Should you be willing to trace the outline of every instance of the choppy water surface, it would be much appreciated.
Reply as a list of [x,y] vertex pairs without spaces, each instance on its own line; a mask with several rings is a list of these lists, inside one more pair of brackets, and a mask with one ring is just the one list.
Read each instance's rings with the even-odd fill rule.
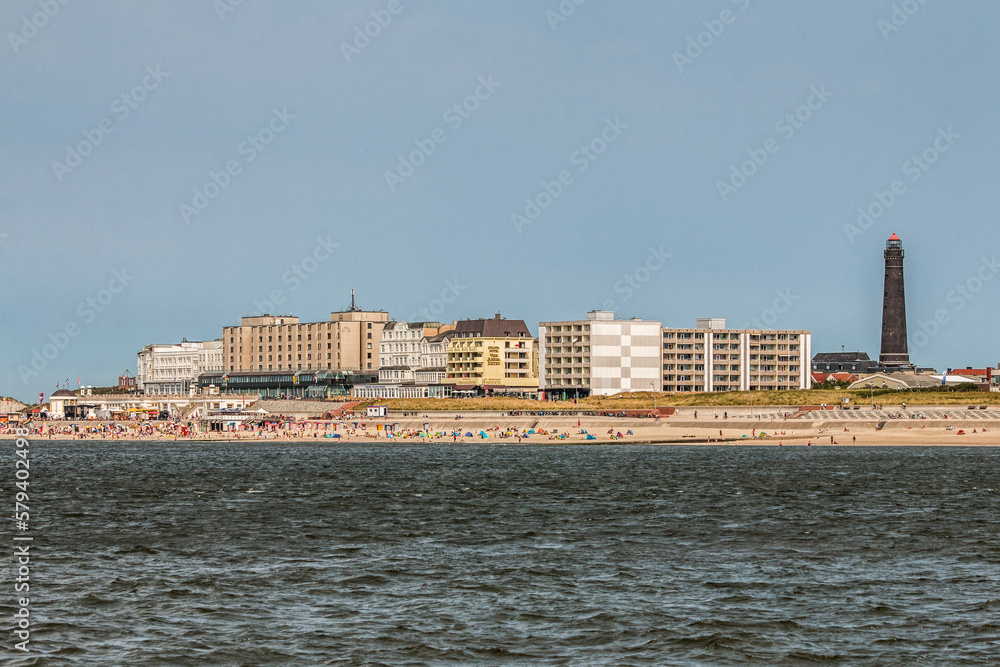
[[[467,446],[73,443],[32,443],[33,610],[39,619],[31,640],[37,664],[95,665],[544,664],[996,664],[1000,653],[1000,516],[1000,450],[939,448]],[[10,619],[9,574],[5,574],[2,614]]]

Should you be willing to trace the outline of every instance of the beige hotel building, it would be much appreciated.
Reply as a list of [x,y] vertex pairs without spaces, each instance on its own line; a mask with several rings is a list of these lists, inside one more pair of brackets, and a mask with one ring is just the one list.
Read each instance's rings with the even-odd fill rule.
[[237,371],[300,370],[333,369],[347,371],[377,371],[379,367],[379,344],[384,326],[389,320],[388,312],[368,311],[353,308],[346,311],[333,312],[329,322],[300,323],[298,317],[266,315],[242,318],[241,325],[223,328],[223,359],[225,370]]
[[662,390],[666,392],[750,391],[807,389],[811,387],[810,361],[811,357],[811,333],[806,330],[770,330],[726,329],[724,319],[698,319],[696,328],[662,328]]

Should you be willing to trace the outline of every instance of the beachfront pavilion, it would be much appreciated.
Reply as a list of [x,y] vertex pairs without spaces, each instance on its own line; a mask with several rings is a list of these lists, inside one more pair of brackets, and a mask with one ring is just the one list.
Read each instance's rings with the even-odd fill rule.
[[374,383],[377,379],[377,373],[360,371],[354,372],[328,369],[326,370],[293,371],[227,371],[204,373],[198,376],[198,385],[203,393],[251,393],[266,397],[330,398],[350,395],[354,386]]

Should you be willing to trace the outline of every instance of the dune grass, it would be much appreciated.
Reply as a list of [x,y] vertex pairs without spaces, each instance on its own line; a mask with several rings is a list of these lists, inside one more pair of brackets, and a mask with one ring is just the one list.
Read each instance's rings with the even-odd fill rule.
[[[581,399],[575,404],[571,401],[545,401],[500,397],[460,399],[454,398],[363,400],[360,407],[377,404],[387,406],[394,411],[504,411],[527,410],[540,411],[616,409],[642,409],[654,407],[687,407],[780,406],[840,405],[843,398],[850,398],[849,404],[863,407],[871,404],[869,390],[825,389],[810,390],[741,392],[716,392],[675,394],[644,392],[630,392],[608,397],[597,396]],[[876,390],[874,403],[890,406],[905,402],[911,405],[1000,405],[1000,392],[961,392]]]

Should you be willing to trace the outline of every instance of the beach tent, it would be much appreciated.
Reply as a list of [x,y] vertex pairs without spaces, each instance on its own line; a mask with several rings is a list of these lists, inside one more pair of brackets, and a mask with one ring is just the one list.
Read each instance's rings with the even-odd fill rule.
[[488,439],[486,432],[481,430],[479,433],[480,437],[483,439]]
[[597,439],[596,436],[589,434],[587,434],[586,439],[589,440],[595,440]]
[[474,435],[470,432],[466,432],[464,435],[464,437],[471,437]]

